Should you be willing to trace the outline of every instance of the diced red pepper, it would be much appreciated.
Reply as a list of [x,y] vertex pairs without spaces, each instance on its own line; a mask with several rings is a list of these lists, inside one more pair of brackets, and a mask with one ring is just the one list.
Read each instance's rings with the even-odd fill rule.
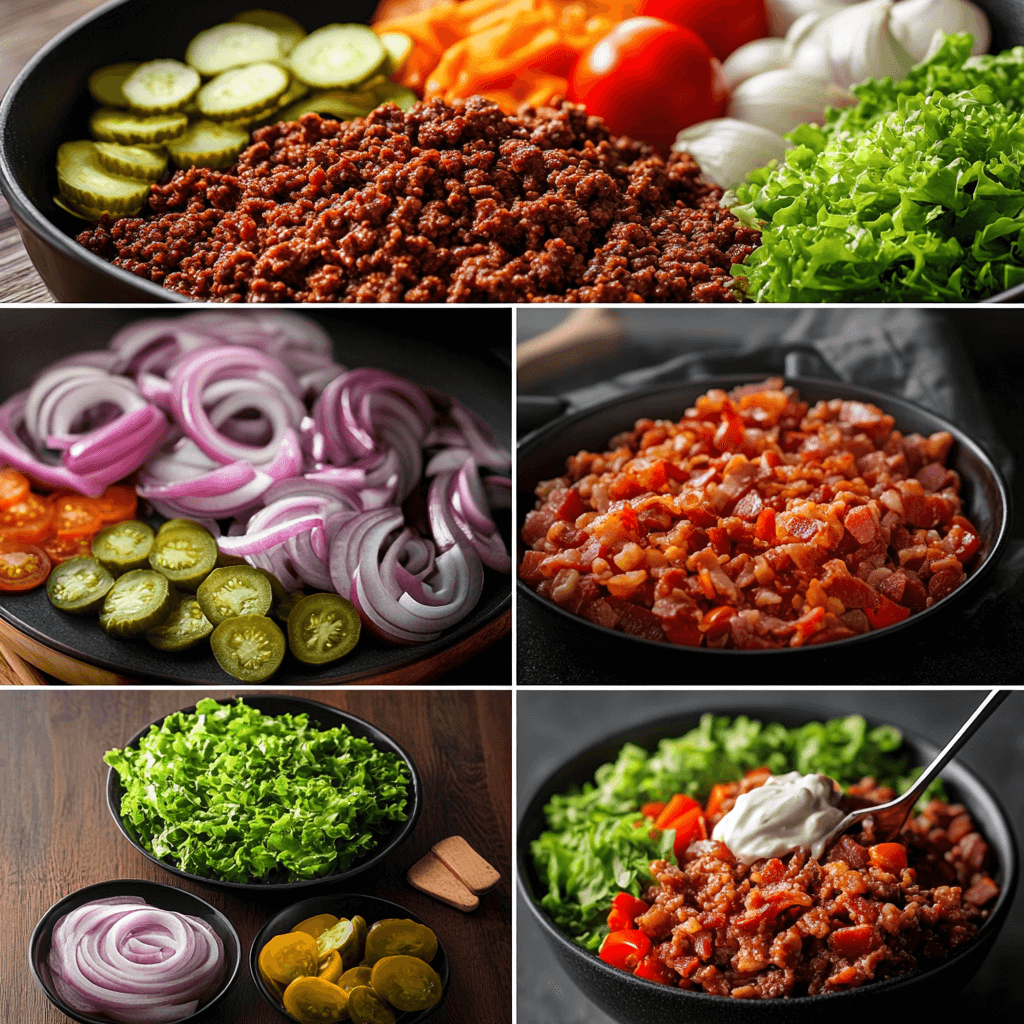
[[884,594],[880,594],[881,602],[877,608],[864,608],[863,610],[869,622],[873,629],[878,629],[893,625],[906,619],[910,614],[910,609],[902,606],[889,599]]
[[833,951],[844,957],[851,959],[856,959],[865,955],[877,946],[877,940],[874,927],[870,925],[856,925],[835,930],[829,937],[828,944]]
[[713,786],[705,808],[705,812],[708,817],[716,815],[721,811],[724,801],[731,794],[732,788],[730,784],[726,783],[720,783]]
[[700,809],[700,803],[686,794],[676,794],[670,799],[661,813],[655,821],[655,826],[660,829],[665,830],[676,828],[675,822],[686,812],[694,808]]
[[894,873],[902,872],[907,866],[907,856],[905,847],[898,843],[881,843],[869,847],[869,858],[872,865]]
[[768,766],[763,766],[758,768],[752,769],[745,773],[745,778],[749,780],[760,781],[763,785],[771,775],[771,770]]
[[962,535],[955,550],[956,556],[961,563],[965,564],[975,555],[979,548],[981,543],[979,532],[967,518],[956,514],[952,520],[953,526],[962,529]]
[[644,817],[654,820],[659,816],[664,809],[665,804],[661,802],[653,802],[642,805],[641,812]]
[[649,908],[645,902],[623,891],[615,897],[607,920],[609,931],[616,931],[635,928],[637,917],[647,912]]
[[677,863],[681,863],[686,850],[694,840],[707,838],[707,831],[701,808],[697,805],[677,819],[674,825],[676,832],[673,848]]
[[759,514],[754,529],[754,536],[758,539],[767,543],[774,543],[777,538],[776,534],[775,513],[774,509],[770,507],[765,507]]
[[653,956],[647,956],[640,963],[633,972],[635,976],[661,984],[676,985],[680,976],[659,959]]
[[638,929],[624,929],[610,932],[601,945],[598,956],[605,962],[616,968],[632,972],[651,951],[652,947],[651,941],[645,933]]

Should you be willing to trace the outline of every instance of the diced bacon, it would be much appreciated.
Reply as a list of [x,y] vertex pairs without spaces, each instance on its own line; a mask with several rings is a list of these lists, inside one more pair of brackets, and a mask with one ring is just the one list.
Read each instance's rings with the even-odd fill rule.
[[878,526],[871,507],[867,505],[858,505],[849,510],[844,519],[844,524],[847,529],[860,545],[865,545],[872,541],[877,533]]
[[952,478],[953,474],[944,466],[938,463],[933,462],[925,464],[914,476],[928,492],[937,492],[943,489]]
[[916,573],[901,568],[889,575],[878,587],[879,592],[891,600],[916,612],[922,610],[926,605],[927,596],[924,586]]
[[717,594],[730,604],[739,604],[742,600],[742,593],[730,577],[725,573],[720,564],[717,556],[712,549],[707,548],[694,554],[687,562],[687,568],[697,572],[706,571]]
[[547,531],[555,520],[555,513],[550,507],[546,506],[541,509],[529,512],[525,518],[522,530],[522,536],[524,543],[531,546],[546,537]]

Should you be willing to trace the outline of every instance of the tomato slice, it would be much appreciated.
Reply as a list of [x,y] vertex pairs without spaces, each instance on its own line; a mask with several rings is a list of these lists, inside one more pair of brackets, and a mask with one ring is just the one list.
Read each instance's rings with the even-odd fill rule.
[[7,540],[35,543],[45,538],[50,532],[53,513],[53,504],[32,492],[0,513],[0,536]]
[[91,537],[63,537],[53,536],[40,541],[39,546],[46,552],[52,563],[56,565],[75,557],[91,557]]
[[50,497],[54,507],[52,529],[58,538],[68,538],[91,537],[101,528],[103,524],[97,508],[93,499],[72,494],[60,494]]
[[116,484],[108,487],[103,494],[93,500],[100,515],[103,524],[107,525],[135,518],[138,500],[135,488],[129,485],[121,484]]
[[25,499],[30,490],[29,481],[23,474],[13,468],[7,467],[0,470],[0,510],[4,510]]
[[42,549],[32,544],[19,544],[15,542],[7,541],[0,544],[0,591],[19,591],[28,590],[38,586],[45,582],[50,572],[51,561]]
[[648,936],[640,929],[623,929],[609,933],[600,947],[599,956],[603,961],[619,969],[633,971],[644,958],[651,952],[652,944]]
[[613,901],[612,909],[609,914],[607,919],[609,930],[614,931],[634,928],[637,917],[647,912],[649,908],[645,902],[628,893],[620,892]]

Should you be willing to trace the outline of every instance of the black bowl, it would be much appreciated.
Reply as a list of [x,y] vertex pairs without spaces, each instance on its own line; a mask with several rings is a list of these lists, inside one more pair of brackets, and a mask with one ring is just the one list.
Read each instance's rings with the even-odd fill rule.
[[211,1010],[227,993],[236,979],[241,963],[241,947],[238,935],[231,923],[221,912],[196,896],[174,887],[150,881],[131,879],[122,879],[95,884],[71,893],[49,908],[34,929],[29,946],[29,960],[32,973],[50,1001],[63,1013],[82,1024],[109,1024],[108,1019],[85,1015],[69,1007],[55,992],[47,962],[50,950],[51,933],[59,919],[80,906],[94,900],[122,896],[139,896],[153,907],[199,917],[213,927],[224,943],[225,957],[225,972],[223,982],[215,995],[194,1014],[180,1021],[198,1022],[212,1019]]
[[[923,1007],[934,1007],[938,996],[951,996],[965,986],[990,951],[1009,912],[1018,882],[1019,856],[1015,831],[1004,808],[984,783],[955,759],[942,772],[950,799],[964,803],[999,859],[996,880],[1001,890],[977,936],[954,952],[948,960],[918,973],[871,983],[841,993],[758,1001],[738,1000],[663,986],[616,969],[576,945],[555,926],[536,901],[546,891],[530,859],[530,844],[545,828],[543,808],[552,795],[591,780],[597,767],[614,759],[627,741],[652,751],[660,739],[682,735],[697,725],[704,710],[658,720],[618,733],[575,754],[549,776],[529,800],[517,833],[517,873],[520,890],[556,959],[589,1000],[622,1024],[735,1024],[815,1024],[820,1020],[861,1022],[873,1013],[885,1020],[895,1019],[895,1013],[919,1014]],[[814,718],[814,713],[795,714],[752,694],[748,715],[794,727]],[[938,753],[939,745],[905,732],[902,750],[914,764],[927,764]],[[827,705],[823,704],[820,718],[830,717]],[[736,715],[735,708],[718,713]]]
[[[820,645],[752,651],[686,647],[635,637],[598,625],[540,596],[518,579],[519,598],[531,601],[566,624],[570,631],[592,631],[614,643],[640,645],[657,658],[731,658],[797,657],[818,661],[825,652],[876,644],[908,629],[917,632],[924,622],[932,630],[937,618],[963,607],[968,597],[981,594],[980,585],[1002,554],[1009,539],[1012,517],[1010,493],[1000,472],[989,455],[955,424],[911,402],[856,385],[807,377],[788,377],[785,382],[798,388],[801,398],[812,402],[837,398],[868,401],[895,417],[896,427],[905,433],[947,431],[955,438],[947,464],[960,475],[965,514],[982,534],[977,563],[960,587],[923,611],[884,629]],[[517,446],[516,471],[520,521],[534,504],[533,490],[537,482],[563,474],[566,457],[583,449],[605,451],[608,439],[633,425],[640,418],[677,420],[709,388],[727,388],[764,379],[764,374],[739,374],[691,381],[654,385],[559,417],[524,437]]]
[[[30,258],[58,302],[186,302],[191,300],[103,261],[73,240],[85,224],[56,207],[52,198],[56,191],[55,154],[61,142],[88,137],[87,118],[96,105],[86,90],[88,75],[98,67],[114,62],[163,56],[181,57],[189,40],[202,29],[228,19],[246,7],[246,0],[209,0],[201,6],[187,4],[186,13],[162,0],[119,0],[91,13],[55,37],[28,63],[11,86],[0,109],[0,187],[8,199]],[[272,6],[297,18],[309,30],[331,21],[370,21],[376,0],[354,0],[328,8],[314,0],[277,0]],[[1024,7],[1016,0],[977,0],[992,23],[992,48],[998,51],[1024,42]],[[998,302],[1024,302],[1023,284],[989,299]]]
[[[275,897],[283,893],[317,892],[332,886],[344,885],[351,879],[383,862],[411,835],[422,810],[422,781],[414,763],[402,747],[383,731],[355,716],[318,702],[296,697],[270,694],[241,694],[240,700],[267,715],[308,714],[310,724],[325,730],[346,724],[355,737],[366,738],[379,748],[393,753],[405,763],[411,777],[407,819],[394,825],[380,840],[379,845],[344,871],[312,880],[278,883],[239,883],[204,877],[180,869],[172,863],[158,858],[144,848],[134,834],[130,823],[122,819],[120,812],[123,789],[117,772],[112,767],[108,771],[106,794],[108,808],[118,828],[136,850],[156,865],[177,876],[203,885],[248,897],[263,895]],[[147,726],[122,746],[133,748],[152,726]],[[180,710],[188,714],[196,709],[193,705]],[[162,718],[151,724],[158,726],[163,722]]]
[[[258,968],[258,958],[263,947],[272,937],[291,931],[297,923],[317,914],[332,913],[339,917],[361,916],[370,924],[388,918],[407,918],[422,924],[428,924],[397,904],[373,896],[345,893],[308,899],[284,909],[264,925],[255,938],[249,953],[249,967],[256,988],[268,1003],[285,1019],[291,1021],[296,1019],[286,1012],[274,993],[267,988]],[[437,952],[430,963],[442,980],[442,995],[437,1004],[423,1011],[397,1013],[398,1024],[420,1024],[434,1015],[443,1005],[451,983],[451,973],[448,955],[439,940]]]

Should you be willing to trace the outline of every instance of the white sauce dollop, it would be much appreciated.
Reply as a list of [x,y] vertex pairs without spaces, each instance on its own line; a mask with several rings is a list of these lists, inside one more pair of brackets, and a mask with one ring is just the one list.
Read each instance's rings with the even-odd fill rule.
[[802,775],[795,771],[779,776],[772,776],[761,786],[739,796],[733,808],[715,826],[711,837],[724,843],[737,859],[748,864],[758,859],[784,856],[800,848],[808,850],[812,857],[819,858],[824,852],[824,837],[846,814],[837,806],[841,795],[830,778],[824,775]]

